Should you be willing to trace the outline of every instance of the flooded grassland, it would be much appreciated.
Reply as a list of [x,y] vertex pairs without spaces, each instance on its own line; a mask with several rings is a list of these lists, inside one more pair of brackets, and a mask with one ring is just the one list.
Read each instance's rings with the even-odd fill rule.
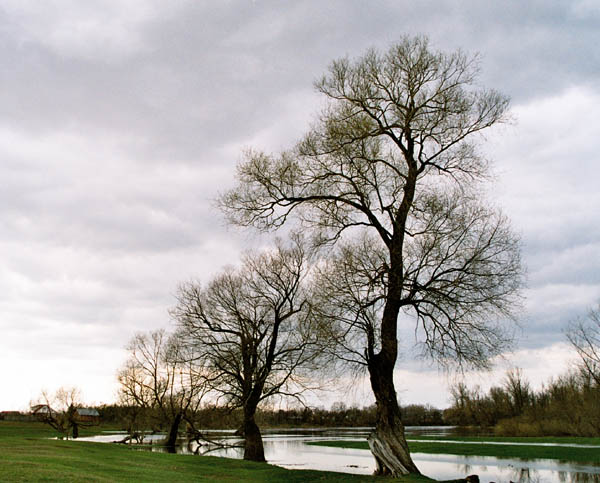
[[[559,443],[495,441],[491,438],[487,442],[485,437],[463,441],[452,439],[452,428],[436,427],[432,428],[408,427],[407,434],[413,459],[422,472],[432,478],[442,480],[457,478],[472,474],[478,474],[482,482],[494,481],[537,482],[600,482],[600,445]],[[374,472],[375,463],[364,442],[371,428],[330,428],[318,429],[266,430],[263,435],[266,457],[269,463],[289,469],[311,469],[368,475]],[[243,448],[234,446],[242,441],[230,431],[211,431],[210,439],[220,441],[231,446],[226,447],[210,444],[183,442],[176,450],[180,453],[218,456],[239,459],[243,454]],[[160,443],[161,435],[153,435],[146,438],[148,451],[167,451]],[[122,439],[123,434],[106,434],[81,440],[110,442]],[[586,455],[597,453],[599,458],[578,458],[568,456],[584,450]],[[530,454],[542,448],[544,458],[518,457]],[[567,447],[567,459],[562,457]],[[509,452],[517,446],[518,452]]]

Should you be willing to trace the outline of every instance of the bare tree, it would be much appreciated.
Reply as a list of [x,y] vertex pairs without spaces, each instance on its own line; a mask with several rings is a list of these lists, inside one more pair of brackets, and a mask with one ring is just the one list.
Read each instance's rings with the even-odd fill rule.
[[243,416],[242,432],[245,439],[244,460],[265,461],[261,432],[255,421],[255,413],[260,402],[276,395],[287,396],[300,399],[307,386],[307,373],[317,365],[319,331],[316,320],[311,316],[309,300],[302,282],[307,272],[306,253],[299,239],[295,238],[291,246],[285,247],[280,241],[275,249],[258,254],[247,253],[240,268],[228,268],[202,289],[197,283],[182,284],[179,291],[179,302],[173,313],[181,328],[181,332],[200,360],[204,361],[211,374],[212,387],[229,406],[242,408]]
[[31,404],[31,411],[37,419],[49,425],[57,431],[61,433],[68,439],[70,434],[75,440],[79,435],[79,426],[92,426],[97,423],[83,420],[79,415],[78,410],[82,408],[81,393],[79,389],[74,387],[62,387],[52,394],[45,390],[41,394],[37,401]]
[[533,392],[529,383],[524,377],[521,368],[514,368],[507,371],[503,385],[509,397],[513,417],[522,414],[526,406],[530,404],[533,398]]
[[424,353],[442,362],[484,366],[489,357],[503,350],[508,336],[500,321],[511,317],[522,279],[518,241],[502,215],[479,201],[478,184],[487,177],[487,163],[476,151],[481,132],[505,119],[509,100],[495,91],[475,88],[478,60],[459,52],[451,54],[431,51],[426,38],[406,38],[382,53],[372,50],[357,60],[342,59],[334,62],[316,87],[329,102],[310,132],[292,149],[275,156],[249,150],[238,168],[238,186],[221,197],[220,203],[232,222],[262,229],[278,228],[295,214],[306,229],[313,231],[315,242],[335,247],[329,263],[321,267],[322,313],[330,316],[340,343],[342,358],[366,366],[377,405],[377,427],[368,439],[377,462],[377,473],[398,475],[418,471],[409,454],[392,377],[398,354],[398,321],[401,310],[413,315]]
[[121,402],[125,405],[157,411],[163,421],[168,424],[168,434],[165,446],[171,447],[175,446],[181,422],[187,418],[192,419],[192,415],[199,407],[203,396],[207,390],[205,376],[197,362],[191,363],[178,337],[173,336],[169,337],[164,330],[159,330],[146,334],[137,334],[131,341],[128,347],[130,357],[118,375]]
[[566,334],[569,341],[577,351],[583,372],[600,386],[600,305],[589,311],[586,318],[576,320],[570,323]]

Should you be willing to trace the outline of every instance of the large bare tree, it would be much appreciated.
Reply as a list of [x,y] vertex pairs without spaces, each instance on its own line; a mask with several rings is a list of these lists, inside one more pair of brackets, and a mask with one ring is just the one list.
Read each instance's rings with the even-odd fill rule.
[[307,373],[318,365],[319,335],[317,322],[311,315],[310,305],[304,286],[304,279],[307,273],[307,256],[300,240],[296,237],[289,247],[279,242],[275,249],[258,254],[250,252],[244,256],[241,267],[226,269],[204,288],[196,283],[187,283],[180,287],[177,307],[172,311],[181,328],[181,335],[195,352],[198,359],[204,362],[211,376],[211,386],[229,406],[242,408],[243,418],[242,430],[245,441],[244,460],[265,461],[262,437],[255,420],[255,413],[260,402],[276,395],[300,398],[307,385]]
[[153,411],[160,415],[161,423],[166,423],[168,427],[168,435],[165,443],[167,447],[175,447],[180,425],[186,419],[193,421],[194,412],[198,409],[207,390],[206,375],[198,361],[191,363],[179,338],[173,335],[169,336],[164,330],[158,330],[148,333],[140,333],[134,336],[127,347],[130,356],[118,374],[121,402],[126,405]]
[[372,50],[356,60],[343,59],[333,62],[327,74],[315,84],[318,91],[324,95],[328,103],[306,136],[293,149],[274,155],[249,150],[238,167],[238,185],[219,201],[233,223],[265,229],[278,228],[294,216],[314,235],[315,242],[335,246],[329,261],[321,266],[322,313],[329,316],[340,343],[339,352],[342,358],[366,366],[377,405],[377,424],[368,441],[377,462],[378,473],[395,475],[418,471],[410,456],[405,439],[393,378],[398,352],[398,321],[402,310],[411,314],[417,325],[417,335],[426,353],[440,361],[484,366],[489,357],[503,350],[507,336],[500,321],[510,317],[521,283],[519,244],[501,213],[481,203],[477,186],[488,175],[487,164],[476,149],[482,131],[505,120],[509,101],[496,91],[477,88],[478,60],[459,51],[449,54],[432,50],[425,37],[405,38],[383,53]]

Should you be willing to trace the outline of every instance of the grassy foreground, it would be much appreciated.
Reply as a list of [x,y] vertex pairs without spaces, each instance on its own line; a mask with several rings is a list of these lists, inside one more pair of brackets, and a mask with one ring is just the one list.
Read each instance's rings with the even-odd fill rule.
[[[209,456],[197,457],[184,455],[153,453],[135,450],[123,445],[66,441],[47,439],[57,435],[52,430],[38,423],[28,423],[0,421],[0,482],[32,481],[91,482],[134,482],[145,481],[168,482],[203,481],[213,480],[228,481],[304,482],[309,481],[337,482],[390,481],[386,478],[307,470],[288,470],[270,465]],[[397,481],[408,482],[421,482],[434,481],[424,477],[408,477]]]
[[[410,452],[436,454],[449,454],[469,456],[491,456],[501,458],[543,459],[553,459],[600,465],[600,448],[587,448],[547,446],[535,446],[536,443],[581,444],[595,445],[600,444],[600,438],[558,438],[549,437],[529,438],[519,437],[515,438],[505,437],[423,437],[419,436],[418,439],[431,439],[453,441],[465,441],[464,444],[437,442],[422,442],[408,441]],[[308,443],[312,445],[336,447],[342,448],[369,449],[368,443],[364,441],[321,441]],[[531,443],[531,446],[503,444],[503,445],[482,444],[483,441],[494,441],[506,443],[514,442],[523,443]]]

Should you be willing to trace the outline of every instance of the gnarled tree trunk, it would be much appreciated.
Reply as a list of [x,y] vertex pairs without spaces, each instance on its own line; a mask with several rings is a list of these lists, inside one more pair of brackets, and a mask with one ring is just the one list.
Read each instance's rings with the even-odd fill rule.
[[393,368],[394,364],[384,360],[381,354],[376,354],[369,362],[369,369],[372,388],[376,399],[377,415],[376,427],[368,438],[370,448],[375,458],[377,467],[375,474],[397,476],[412,473],[421,474],[411,458],[404,432],[404,427],[402,423],[400,409],[398,405],[393,380]]

